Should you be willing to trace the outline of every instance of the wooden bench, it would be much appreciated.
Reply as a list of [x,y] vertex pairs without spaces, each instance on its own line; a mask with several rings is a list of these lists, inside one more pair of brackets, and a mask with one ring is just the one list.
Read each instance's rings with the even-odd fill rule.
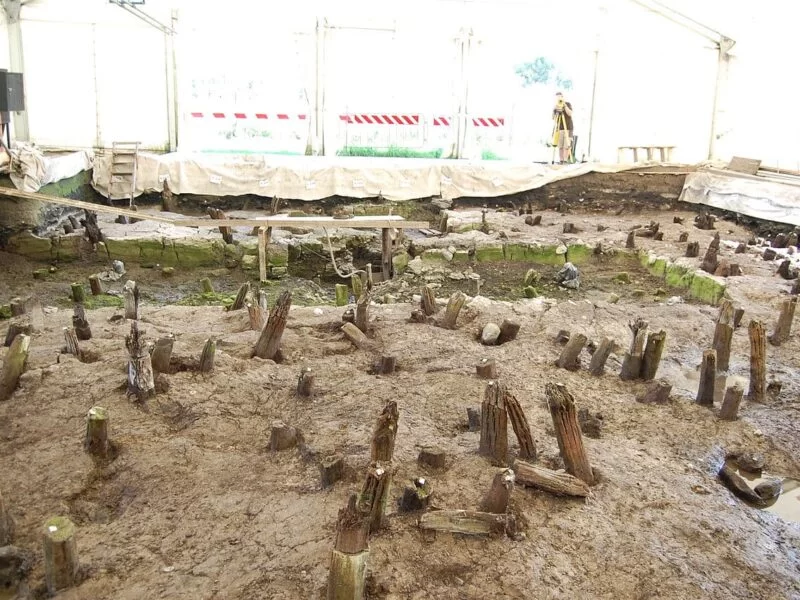
[[646,151],[647,161],[653,161],[655,151],[658,150],[660,155],[660,161],[670,163],[672,158],[672,151],[676,146],[664,145],[639,145],[637,146],[622,146],[618,147],[618,163],[622,163],[627,151],[633,151],[633,163],[639,163],[639,151],[642,150]]

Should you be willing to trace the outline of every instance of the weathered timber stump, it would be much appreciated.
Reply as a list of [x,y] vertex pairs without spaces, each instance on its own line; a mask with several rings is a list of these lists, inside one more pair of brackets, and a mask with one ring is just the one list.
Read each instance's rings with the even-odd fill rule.
[[359,297],[357,302],[354,323],[359,330],[366,334],[368,332],[369,324],[369,315],[370,293],[364,293]]
[[199,371],[202,373],[208,373],[212,371],[214,367],[215,356],[216,352],[216,340],[209,338],[205,342],[201,355],[199,363]]
[[81,304],[85,301],[85,291],[83,285],[80,283],[71,283],[71,296],[72,300],[76,303]]
[[351,275],[351,286],[353,293],[354,297],[359,298],[364,292],[364,285],[360,275],[356,273]]
[[98,406],[94,406],[88,412],[86,422],[86,430],[84,444],[84,449],[91,454],[103,458],[107,457],[109,448],[109,440],[108,427],[109,423],[108,412],[106,408]]
[[14,339],[5,355],[2,370],[0,374],[0,402],[9,399],[17,387],[20,376],[24,372],[29,352],[30,338],[27,334],[18,334]]
[[381,528],[383,524],[392,478],[388,465],[378,462],[372,462],[367,470],[366,477],[359,496],[359,509],[368,515],[369,531],[374,532]]
[[778,253],[774,250],[770,248],[766,248],[763,253],[762,257],[764,261],[772,261],[776,258],[777,254]]
[[516,531],[516,522],[512,514],[496,514],[476,511],[456,510],[437,510],[423,513],[418,522],[420,529],[445,532],[464,535],[487,536],[495,537],[507,534],[513,536]]
[[349,301],[349,287],[345,284],[335,284],[335,306],[346,306]]
[[578,333],[572,335],[562,351],[556,363],[556,366],[572,371],[578,370],[581,364],[579,356],[587,341],[586,335]]
[[628,235],[626,241],[626,248],[629,249],[633,249],[636,247],[635,242],[635,231],[631,231]]
[[788,236],[783,233],[778,233],[773,239],[771,243],[771,247],[776,248],[786,248],[787,244]]
[[540,489],[556,495],[562,495],[582,497],[587,497],[590,493],[590,488],[584,481],[566,473],[557,472],[519,460],[514,463],[516,483]]
[[700,229],[707,230],[713,230],[716,217],[708,213],[704,213],[696,216],[695,219],[695,226]]
[[211,279],[207,277],[200,280],[201,292],[205,294],[212,294],[215,292]]
[[333,485],[344,477],[345,458],[337,455],[337,456],[326,457],[319,464],[320,472],[321,487],[324,489]]
[[73,215],[69,215],[67,218],[74,232],[82,228],[81,227],[81,226],[78,219]]
[[574,224],[570,222],[568,222],[563,224],[562,232],[565,234],[573,234],[579,232],[578,228],[576,228]]
[[716,351],[712,349],[704,351],[701,366],[699,386],[696,398],[696,402],[701,405],[709,407],[713,406],[716,382],[716,364],[717,360]]
[[734,311],[732,303],[728,300],[724,299],[721,304],[713,338],[712,347],[717,351],[717,369],[720,371],[728,371],[729,365],[732,339],[734,328]]
[[425,447],[420,450],[418,457],[418,461],[419,463],[435,469],[443,469],[446,465],[446,455],[445,451],[438,447]]
[[389,401],[386,405],[377,419],[371,442],[371,461],[388,462],[392,461],[399,417],[399,412],[396,401]]
[[339,511],[337,526],[336,540],[331,554],[327,593],[327,600],[363,600],[365,591],[366,581],[367,558],[369,554],[368,543],[369,529],[367,519],[358,506],[358,498],[357,494],[351,494],[347,506]]
[[481,413],[478,409],[472,408],[467,408],[467,423],[468,431],[472,432],[476,432],[481,430]]
[[97,223],[97,214],[94,212],[84,208],[84,219],[80,219],[80,223],[84,228],[84,234],[91,244],[95,245],[104,240],[104,237]]
[[623,361],[620,374],[621,380],[634,380],[640,377],[645,346],[648,323],[641,318],[637,318],[636,320],[629,323],[629,327],[633,333],[633,337],[630,349],[625,355]]
[[139,289],[138,285],[135,281],[129,280],[123,285],[124,309],[124,315],[126,319],[137,320],[139,319]]
[[2,547],[10,544],[14,535],[15,526],[1,493],[0,494],[0,547]]
[[21,334],[31,335],[33,331],[33,328],[28,317],[25,316],[21,317],[15,317],[9,324],[4,343],[4,347],[10,347],[16,337]]
[[441,326],[448,329],[455,329],[459,314],[466,300],[466,296],[461,292],[455,292],[449,299],[444,315],[441,321]]
[[286,450],[295,447],[298,442],[298,432],[296,428],[287,425],[282,421],[273,421],[271,428],[270,443],[270,450],[274,452]]
[[247,298],[251,291],[251,287],[249,282],[244,282],[240,287],[235,298],[233,303],[228,310],[233,311],[239,310],[244,308],[247,300]]
[[254,356],[264,359],[276,360],[279,356],[281,338],[283,334],[291,305],[292,295],[289,291],[282,292],[271,311],[267,323],[262,331],[254,351]]
[[788,341],[790,334],[793,319],[797,303],[797,296],[790,296],[782,301],[779,317],[774,331],[769,338],[769,342],[775,346],[780,346],[783,342]]
[[744,392],[743,387],[738,383],[733,386],[728,387],[719,413],[719,418],[723,420],[734,421],[738,419],[738,411]]
[[480,506],[480,510],[488,513],[497,514],[505,514],[508,510],[508,506],[514,487],[515,475],[513,470],[507,468],[495,474],[490,489],[484,497]]
[[63,327],[63,331],[65,339],[65,347],[66,353],[74,356],[80,359],[81,355],[77,337],[74,328]]
[[747,246],[744,242],[740,242],[734,251],[735,254],[743,254],[746,252]]
[[438,309],[433,289],[429,286],[425,286],[422,291],[421,308],[426,316],[430,316],[436,313]]
[[739,328],[741,324],[742,319],[746,311],[742,308],[738,308],[734,310],[733,320],[733,324],[734,328]]
[[481,430],[479,446],[479,454],[489,457],[493,463],[502,466],[506,465],[508,451],[507,430],[507,414],[505,401],[506,389],[504,385],[497,381],[490,381],[486,387],[481,410]]
[[151,365],[155,373],[169,373],[171,356],[175,339],[171,334],[169,336],[157,339],[151,354]]
[[90,288],[92,295],[97,296],[101,295],[104,293],[103,289],[102,284],[98,276],[94,275],[89,277],[89,282]]
[[342,333],[358,348],[364,350],[373,350],[373,344],[361,330],[353,323],[345,322],[341,328]]
[[500,335],[497,342],[498,344],[502,344],[515,340],[520,329],[520,323],[508,319],[504,319],[500,327]]
[[375,365],[374,369],[376,373],[386,375],[394,373],[396,369],[396,357],[392,356],[388,356],[384,355],[379,358]]
[[484,358],[475,365],[477,375],[484,379],[497,379],[497,371],[495,359]]
[[49,594],[54,595],[59,591],[73,586],[78,582],[79,564],[78,552],[75,538],[76,528],[72,521],[66,517],[53,517],[44,523],[43,534],[43,547],[46,587]]
[[313,395],[315,377],[311,368],[309,367],[302,368],[298,379],[296,391],[298,396],[306,398]]
[[685,256],[688,257],[699,257],[699,242],[689,242],[686,249]]
[[566,471],[590,485],[594,484],[594,477],[583,442],[582,436],[574,404],[574,399],[563,384],[548,383],[545,387],[545,393],[553,422],[560,453],[564,461]]
[[542,216],[540,215],[528,215],[525,219],[525,224],[531,226],[537,226],[541,224]]
[[[218,228],[225,244],[233,244],[233,235],[231,227],[223,226],[219,226]],[[213,220],[227,220],[228,218],[226,214],[220,209],[213,207],[208,207],[207,212]]]
[[719,264],[718,253],[718,248],[710,244],[701,263],[701,269],[711,274],[715,273]]
[[131,324],[131,332],[126,337],[126,347],[129,353],[127,396],[135,396],[138,401],[143,401],[155,393],[154,375],[149,351],[143,337],[144,332],[139,332],[138,323],[135,319]]
[[763,323],[761,321],[751,320],[748,329],[750,344],[750,380],[748,394],[747,393],[748,400],[755,402],[764,402],[766,398],[766,337]]
[[432,490],[429,481],[422,477],[418,477],[413,480],[411,485],[405,485],[403,493],[399,505],[401,512],[413,512],[427,509],[430,503],[432,496]]
[[612,351],[615,344],[614,340],[605,336],[600,344],[594,352],[589,367],[589,371],[592,375],[599,376],[603,374],[605,369],[605,365],[609,356]]
[[672,385],[666,380],[662,379],[650,383],[646,388],[635,397],[637,402],[649,404],[666,404],[669,400],[672,389]]
[[75,304],[74,311],[72,318],[72,323],[77,339],[81,341],[86,341],[91,339],[92,335],[91,329],[85,315],[85,311],[82,304]]
[[792,268],[790,259],[784,259],[781,263],[777,271],[777,274],[786,280],[792,280],[798,278],[798,274],[797,270]]
[[647,382],[654,379],[659,366],[666,339],[666,332],[662,330],[656,333],[649,333],[641,364],[640,378]]
[[259,304],[247,303],[246,307],[248,312],[249,325],[251,330],[256,331],[261,331],[267,320],[267,313]]
[[506,410],[519,444],[519,458],[534,460],[536,459],[536,446],[531,434],[530,427],[524,412],[517,399],[510,392],[506,391],[505,399]]

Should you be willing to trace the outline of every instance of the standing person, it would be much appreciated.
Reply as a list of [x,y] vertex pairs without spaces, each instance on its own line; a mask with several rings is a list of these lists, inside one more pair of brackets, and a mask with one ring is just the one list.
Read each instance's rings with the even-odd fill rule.
[[556,93],[556,103],[553,110],[554,128],[554,144],[559,148],[559,159],[561,164],[565,164],[571,161],[571,153],[573,134],[573,109],[570,102],[565,101],[562,92]]

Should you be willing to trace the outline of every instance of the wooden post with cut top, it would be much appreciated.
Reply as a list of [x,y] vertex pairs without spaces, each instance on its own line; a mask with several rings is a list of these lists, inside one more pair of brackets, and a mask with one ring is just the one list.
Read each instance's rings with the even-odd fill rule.
[[594,484],[594,477],[583,442],[582,435],[578,421],[573,398],[564,385],[560,384],[546,383],[545,388],[545,393],[553,422],[560,453],[564,461],[566,471],[589,485]]

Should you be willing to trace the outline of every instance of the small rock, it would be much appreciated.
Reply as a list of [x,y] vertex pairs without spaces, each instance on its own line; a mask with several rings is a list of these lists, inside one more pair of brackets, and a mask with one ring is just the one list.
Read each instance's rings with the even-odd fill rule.
[[565,287],[572,289],[578,289],[580,285],[579,271],[578,271],[577,267],[570,262],[567,262],[558,272],[555,278],[556,282]]
[[645,290],[641,289],[634,289],[632,293],[633,297],[639,298],[644,297],[645,293]]
[[532,286],[539,282],[540,278],[540,273],[534,269],[529,269],[526,273],[523,284],[525,286]]
[[114,260],[112,263],[112,267],[114,272],[119,275],[121,275],[125,273],[125,267],[123,262],[119,260]]
[[161,271],[161,272],[163,276],[168,277],[173,275],[175,271],[174,267],[163,267]]
[[466,277],[463,272],[457,271],[453,271],[448,274],[449,279],[459,281],[457,280],[462,280],[466,279]]
[[320,308],[318,307],[314,309],[313,314],[316,316],[320,316],[324,314],[324,311]]
[[707,488],[701,485],[694,485],[691,489],[694,493],[703,495],[707,495],[711,493]]
[[631,279],[629,273],[625,272],[620,272],[615,275],[612,279],[614,282],[622,284],[631,284]]
[[612,304],[616,304],[620,300],[620,296],[614,293],[610,294],[607,301]]
[[484,328],[481,335],[481,343],[485,345],[496,345],[501,332],[500,327],[494,323],[488,323]]
[[448,250],[441,250],[441,255],[444,259],[445,260],[449,262],[452,261],[454,254]]
[[742,470],[755,473],[761,472],[765,465],[765,458],[762,454],[755,452],[746,452],[734,457],[739,468]]
[[563,255],[567,253],[567,246],[563,244],[560,244],[556,249],[556,254],[559,255]]
[[415,275],[420,275],[423,270],[423,263],[422,258],[418,256],[408,262],[407,269]]
[[763,500],[767,501],[777,497],[782,493],[782,481],[778,479],[773,479],[759,483],[754,489],[755,493]]
[[677,304],[680,304],[684,302],[683,298],[679,296],[673,296],[669,298],[668,298],[666,302],[667,305],[670,306]]

